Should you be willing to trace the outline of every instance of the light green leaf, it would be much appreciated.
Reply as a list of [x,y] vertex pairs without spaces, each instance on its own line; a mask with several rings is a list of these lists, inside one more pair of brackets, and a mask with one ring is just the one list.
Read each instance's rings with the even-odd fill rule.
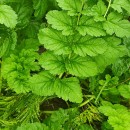
[[16,26],[17,22],[17,16],[15,12],[10,6],[6,5],[0,5],[0,23],[5,25],[6,26],[10,28],[14,28]]
[[105,13],[107,9],[107,8],[105,4],[102,0],[99,0],[97,4],[98,5],[94,5],[91,10],[93,15],[96,16],[96,15],[101,16],[103,16]]
[[88,57],[82,57],[77,55],[74,55],[70,56],[70,58],[66,59],[66,68],[70,74],[77,76],[84,77],[88,77],[96,75],[98,73],[97,68],[97,66],[95,62],[93,61]]
[[55,52],[55,54],[60,54],[58,55],[63,54],[69,54],[71,51],[70,44],[71,44],[68,39],[68,38],[61,34],[61,32],[56,30],[52,29],[45,28],[45,29],[40,30],[38,37],[41,44],[44,44],[45,48],[51,50]]
[[20,127],[19,125],[16,130],[49,130],[49,128],[44,124],[37,122],[33,123],[25,123],[27,124],[23,123]]
[[122,97],[123,96],[125,98],[126,98],[130,99],[130,85],[122,84],[124,85],[120,85],[118,88],[119,91]]
[[129,121],[130,123],[129,117],[130,119],[130,115],[128,115],[125,113],[124,113],[120,115],[115,117],[113,116],[109,117],[108,122],[114,129],[115,130],[121,130],[126,129],[124,130],[129,130],[130,126],[130,125]]
[[111,107],[113,106],[101,106],[97,109],[106,116],[115,116],[117,114],[116,110]]
[[129,12],[130,15],[130,1],[128,0],[114,0],[112,4],[111,5],[112,8],[116,10],[120,13],[123,12],[122,8]]
[[97,21],[104,21],[105,20],[104,15],[107,9],[106,5],[105,4],[102,0],[99,0],[98,3],[91,8],[87,7],[87,9],[85,10],[83,10],[83,14],[87,15],[88,16],[94,16],[94,20]]
[[35,71],[40,69],[39,68],[38,64],[35,62],[36,56],[37,58],[37,53],[32,50],[25,50],[23,49],[22,51],[15,54],[10,54],[10,57],[6,58],[2,61],[2,70],[1,68],[2,77],[7,80],[7,82],[9,86],[9,88],[13,89],[16,93],[25,93],[29,91],[30,89],[28,85],[28,78],[29,80],[31,70]]
[[122,43],[120,42],[122,41],[118,38],[114,37],[107,37],[103,39],[107,41],[105,42],[108,42],[108,46],[107,49],[103,54],[103,55],[94,56],[96,57],[94,58],[98,66],[100,72],[104,71],[104,70],[106,66],[111,64],[115,62],[118,58],[124,56],[126,53],[126,48],[123,46],[118,44]]
[[41,96],[50,96],[54,94],[55,92],[54,84],[55,82],[55,77],[51,75],[48,71],[44,71],[44,72],[39,73],[41,74],[36,74],[31,77],[29,81],[30,85],[30,88],[32,91],[34,93]]
[[107,21],[103,23],[103,26],[107,33],[111,35],[114,33],[119,37],[126,37],[124,36],[129,37],[130,37],[130,22],[127,20],[122,20],[122,18],[120,14],[113,12],[109,14],[107,18]]
[[33,6],[35,10],[34,15],[37,19],[42,19],[40,18],[44,17],[45,13],[46,13],[48,7],[47,3],[48,4],[47,0],[37,0],[39,1],[33,0]]
[[46,96],[50,96],[55,94],[59,97],[65,100],[68,100],[73,102],[80,103],[82,100],[82,96],[81,89],[79,85],[79,82],[77,78],[70,78],[60,79],[56,78],[48,72],[46,71],[44,71],[39,74],[35,75],[34,76],[30,78],[29,83],[30,81],[30,87],[33,93],[38,94],[36,95]]
[[67,13],[63,11],[59,11],[55,10],[54,11],[50,11],[46,16],[48,23],[52,25],[53,28],[58,30],[62,30],[62,34],[65,35],[70,35],[74,34],[74,30],[73,32],[74,28],[74,26],[76,22],[76,18],[73,18],[67,15]]
[[62,99],[66,101],[68,100],[72,102],[81,103],[83,99],[82,100],[82,95],[81,88],[79,82],[79,80],[77,78],[73,77],[69,78],[65,78],[61,80],[59,78],[55,83],[55,92],[57,96],[62,98]]
[[83,7],[84,0],[61,0],[63,1],[59,0],[55,0],[57,1],[59,6],[64,10],[67,10],[69,15],[71,16],[78,15],[78,13],[82,11],[82,5]]
[[[107,48],[107,42],[105,42],[105,40],[101,38],[97,38],[89,36],[88,35],[84,36],[84,37],[79,34],[77,34],[70,36],[63,36],[59,31],[51,29],[46,29],[48,28],[40,30],[39,36],[39,40],[41,44],[42,42],[46,48],[50,50],[54,51],[54,53],[59,55],[62,54],[69,54],[73,51],[71,50],[75,51],[73,52],[81,56],[87,56],[85,55],[95,56],[99,54],[100,54],[104,53]],[[45,41],[47,42],[44,42]]]
[[10,88],[12,89],[17,93],[25,93],[29,91],[29,87],[28,89],[27,84],[29,76],[28,71],[22,69],[24,68],[20,65],[16,63],[12,62],[10,58],[6,58],[6,61],[3,61],[2,64],[2,70],[1,68],[2,77],[7,80],[7,82]]
[[107,47],[107,43],[104,39],[100,38],[92,37],[88,35],[84,36],[84,37],[80,35],[75,35],[75,37],[73,43],[72,48],[76,54],[81,55],[79,56],[84,56],[88,55],[91,56],[95,56],[99,54],[102,54],[106,51]]
[[87,34],[93,36],[105,36],[106,34],[106,32],[104,30],[101,22],[95,22],[93,18],[91,17],[85,16],[85,15],[81,17],[79,21],[79,23],[76,29],[78,31],[79,31],[80,34],[84,36]]
[[46,68],[44,69],[49,70],[50,73],[55,74],[61,74],[65,72],[66,71],[65,64],[64,65],[65,60],[63,56],[53,54],[52,52],[46,52],[41,55],[43,56],[40,56],[39,62],[43,68]]
[[118,104],[114,104],[114,105],[108,102],[104,103],[103,102],[103,106],[101,106],[98,108],[100,112],[104,114],[106,116],[108,116],[108,122],[114,129],[115,130],[122,130],[124,129],[129,130],[130,126],[130,113],[126,107],[122,105]]

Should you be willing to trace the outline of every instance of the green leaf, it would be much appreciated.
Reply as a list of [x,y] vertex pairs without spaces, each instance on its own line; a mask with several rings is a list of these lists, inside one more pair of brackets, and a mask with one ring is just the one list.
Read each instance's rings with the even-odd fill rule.
[[2,62],[2,68],[1,73],[2,71],[2,77],[7,80],[7,82],[10,88],[12,89],[17,93],[25,93],[29,91],[29,87],[28,89],[27,84],[29,76],[28,72],[25,70],[22,69],[24,68],[20,65],[16,63],[12,62],[10,58],[6,58],[6,60]]
[[105,20],[104,15],[107,9],[107,8],[105,4],[102,0],[99,0],[98,3],[91,8],[87,7],[86,10],[83,10],[83,14],[84,14],[88,16],[94,16],[94,20],[97,21],[104,21]]
[[23,123],[20,127],[19,125],[16,130],[49,130],[49,128],[44,124],[37,122],[33,123],[25,123],[27,124]]
[[38,40],[39,39],[28,38],[30,39],[24,39],[21,43],[21,44],[17,46],[17,49],[21,50],[21,48],[27,49],[25,50],[31,49],[35,51],[38,51],[39,49],[40,44]]
[[122,16],[120,14],[113,12],[109,14],[107,18],[107,21],[103,23],[103,26],[107,33],[111,35],[114,33],[119,37],[126,37],[124,36],[129,37],[130,37],[130,22],[127,20],[122,20]]
[[6,5],[0,5],[0,23],[5,25],[6,26],[10,28],[14,28],[16,26],[17,22],[17,16],[15,12],[10,6]]
[[38,36],[39,40],[41,44],[44,44],[45,48],[51,50],[55,52],[55,54],[60,54],[58,55],[63,54],[69,54],[71,52],[71,48],[70,47],[68,38],[61,34],[61,32],[53,29],[44,28],[46,29],[41,29]]
[[114,0],[112,4],[111,3],[111,7],[120,13],[123,12],[122,8],[126,10],[126,12],[127,10],[130,15],[130,8],[129,10],[130,6],[130,1],[128,0]]
[[77,27],[76,30],[79,31],[80,34],[84,36],[87,34],[93,36],[97,36],[95,37],[100,36],[105,36],[106,34],[106,32],[104,30],[101,22],[95,22],[93,18],[91,17],[90,17],[83,15],[80,19]]
[[35,21],[31,22],[31,20],[28,26],[27,26],[22,30],[20,30],[20,32],[24,37],[25,39],[25,37],[32,38],[37,38],[37,35],[39,31],[40,26],[40,22],[33,22]]
[[94,57],[95,60],[98,66],[100,72],[104,71],[105,67],[113,63],[120,57],[124,56],[126,53],[126,48],[123,46],[118,44],[122,43],[120,42],[122,41],[118,38],[114,37],[107,37],[103,39],[107,41],[105,42],[108,42],[109,47],[108,45],[107,49],[103,54],[102,56],[102,54]]
[[73,77],[69,78],[65,78],[61,80],[59,78],[55,83],[55,92],[57,96],[62,98],[62,99],[66,101],[68,100],[72,102],[81,103],[83,99],[82,98],[82,94],[80,86],[79,81],[77,78]]
[[78,15],[78,13],[82,11],[82,5],[83,7],[84,0],[61,0],[63,1],[59,0],[55,0],[57,1],[59,6],[64,10],[67,10],[69,15],[71,16]]
[[[115,117],[113,116],[109,117],[108,122],[114,129],[115,130],[121,130],[126,129],[124,130],[129,130],[130,126],[130,125],[129,121],[130,123],[129,117],[130,119],[130,115],[127,115],[123,113],[123,116],[121,113],[120,117]],[[122,116],[121,117],[121,115],[122,115]]]
[[99,107],[99,111],[105,115],[108,116],[108,122],[114,129],[115,130],[120,130],[124,129],[129,130],[130,126],[130,113],[126,107],[122,105],[118,104],[114,104],[114,105],[109,102],[106,102],[102,104],[104,105]]
[[122,97],[123,96],[125,98],[126,98],[130,99],[130,85],[122,84],[124,85],[120,85],[118,88],[119,91]]
[[54,11],[50,11],[46,16],[48,23],[52,25],[53,28],[58,30],[62,30],[62,34],[65,35],[70,35],[74,34],[74,30],[73,32],[74,28],[74,26],[76,22],[76,18],[73,18],[67,15],[67,13],[63,11],[59,11],[55,10]]
[[119,59],[113,64],[112,68],[113,74],[117,76],[121,76],[123,73],[127,72],[130,66],[130,58],[126,57],[126,58]]
[[48,71],[44,71],[44,72],[39,73],[41,74],[36,74],[31,77],[29,81],[31,90],[32,90],[32,92],[38,95],[43,96],[49,96],[54,95],[55,91],[54,85],[55,81],[55,77],[51,75]]
[[39,68],[38,64],[35,62],[36,56],[37,58],[37,53],[36,53],[32,50],[25,50],[23,49],[22,51],[15,54],[11,54],[10,57],[6,58],[2,61],[2,68],[1,73],[2,71],[2,77],[7,80],[9,87],[15,91],[17,93],[25,93],[29,91],[30,89],[28,83],[28,78],[29,80],[31,70],[35,71],[40,69]]
[[0,51],[1,49],[0,53],[0,57],[4,56],[6,53],[9,48],[10,50],[9,46],[10,42],[8,38],[4,38],[6,39],[1,39],[2,42],[0,44]]
[[44,53],[43,53],[39,60],[39,62],[43,68],[46,68],[44,69],[49,70],[50,73],[55,74],[61,74],[65,72],[66,71],[65,64],[64,65],[65,60],[63,56],[53,54],[52,52],[46,52]]
[[27,23],[28,25],[31,17],[32,17],[33,9],[32,1],[28,0],[29,1],[25,0],[19,0],[21,1],[14,3],[16,4],[12,4],[13,9],[14,9],[18,16],[18,22],[17,26],[22,27],[27,25]]
[[[105,42],[105,40],[101,38],[97,38],[89,36],[88,35],[84,36],[84,37],[79,34],[77,34],[70,36],[63,36],[59,31],[51,29],[46,29],[48,28],[40,30],[39,37],[39,39],[40,43],[44,44],[45,47],[50,50],[54,51],[55,54],[69,54],[73,51],[71,50],[75,51],[73,52],[81,56],[87,56],[85,55],[95,56],[99,54],[101,54],[105,52],[107,48],[107,42]],[[45,41],[47,42],[44,42]]]
[[75,54],[77,54],[81,56],[85,56],[87,55],[91,56],[95,56],[99,54],[102,54],[106,51],[107,47],[107,43],[104,39],[100,38],[92,37],[88,35],[84,36],[84,37],[80,35],[75,35],[74,41],[73,42],[72,49],[74,50]]
[[48,4],[47,0],[37,0],[39,1],[33,0],[33,6],[35,10],[34,15],[37,19],[40,19],[45,16],[46,10],[47,12],[48,5],[46,4]]
[[62,109],[60,109],[58,110],[53,112],[50,117],[44,120],[44,122],[49,128],[49,130],[60,130],[64,127],[63,126],[68,119],[69,121],[69,115],[66,110]]
[[110,106],[101,106],[98,108],[100,112],[104,114],[106,116],[115,116],[117,113],[115,109],[114,109]]
[[9,32],[5,29],[6,30],[1,30],[0,37],[0,51],[1,49],[0,53],[0,57],[6,56],[9,55],[9,52],[15,49],[16,44],[17,40],[17,35],[15,31],[9,31]]
[[78,79],[76,78],[68,78],[60,79],[56,78],[48,72],[46,71],[44,71],[39,74],[35,75],[34,76],[30,78],[29,83],[30,81],[30,87],[33,93],[38,94],[36,95],[46,96],[50,96],[55,94],[60,98],[64,99],[65,100],[69,100],[69,101],[78,103],[82,102],[82,95],[81,90]]
[[66,59],[66,68],[70,74],[81,77],[88,77],[96,75],[98,73],[97,68],[97,66],[95,62],[93,61],[88,57],[82,57],[77,55],[73,55],[71,56],[69,57],[71,58]]

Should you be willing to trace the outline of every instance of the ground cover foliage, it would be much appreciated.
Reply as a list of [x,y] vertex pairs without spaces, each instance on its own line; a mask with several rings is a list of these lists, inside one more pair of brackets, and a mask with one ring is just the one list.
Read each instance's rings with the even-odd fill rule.
[[130,130],[130,47],[130,0],[0,0],[0,129],[3,130]]

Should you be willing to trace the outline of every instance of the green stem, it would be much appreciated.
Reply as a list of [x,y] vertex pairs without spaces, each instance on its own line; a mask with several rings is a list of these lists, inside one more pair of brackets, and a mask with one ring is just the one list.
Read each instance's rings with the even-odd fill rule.
[[[81,13],[78,14],[77,27],[79,25],[80,17],[81,17]],[[81,11],[79,12],[81,12],[84,6],[85,1],[82,1]]]
[[43,111],[41,112],[47,114],[51,114],[55,111]]
[[109,3],[106,11],[104,15],[105,18],[107,14],[111,5],[112,0],[109,0]]
[[62,78],[63,74],[62,72],[59,76],[59,78]]
[[78,106],[81,107],[82,107],[87,104],[92,100],[96,97],[95,96],[91,96],[91,98],[90,98]]
[[105,82],[105,83],[102,87],[95,100],[95,102],[96,104],[102,92],[106,86],[107,86],[108,82]]

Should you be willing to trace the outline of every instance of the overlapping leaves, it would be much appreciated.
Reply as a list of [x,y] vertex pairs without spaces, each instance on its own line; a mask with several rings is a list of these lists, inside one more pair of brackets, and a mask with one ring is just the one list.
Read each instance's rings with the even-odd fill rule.
[[45,47],[50,50],[55,51],[53,52],[59,55],[62,54],[68,54],[72,52],[72,49],[76,55],[77,54],[81,56],[87,56],[85,55],[95,56],[99,54],[103,54],[107,48],[107,42],[105,42],[105,40],[101,38],[92,37],[88,35],[84,36],[84,37],[79,34],[75,33],[77,34],[70,36],[65,36],[60,33],[61,32],[53,29],[46,28],[41,30],[40,29],[39,37],[40,43],[44,44]]
[[39,66],[38,65],[35,61],[35,60],[37,56],[37,54],[32,50],[23,50],[18,54],[20,55],[11,54],[11,56],[7,58],[4,61],[3,59],[2,66],[2,77],[6,79],[10,88],[12,88],[15,92],[20,93],[24,93],[29,91],[30,90],[28,86],[28,80],[30,76],[30,71],[33,70],[31,71],[39,70]]
[[39,61],[40,61],[41,66],[47,70],[51,71],[50,72],[50,73],[55,74],[61,74],[65,72],[70,72],[68,73],[76,76],[87,77],[96,75],[98,72],[97,66],[95,62],[89,57],[82,57],[78,55],[74,54],[71,57],[70,55],[70,59],[67,55],[61,56],[63,55],[55,55],[55,54],[51,52],[48,52],[44,53],[41,57]]
[[59,97],[65,100],[67,100],[78,103],[82,102],[82,95],[81,90],[78,79],[74,77],[61,79],[57,78],[49,73],[48,71],[44,71],[39,74],[35,75],[34,76],[30,78],[30,87],[33,93],[38,94],[36,95],[46,96],[50,96],[55,94]]

